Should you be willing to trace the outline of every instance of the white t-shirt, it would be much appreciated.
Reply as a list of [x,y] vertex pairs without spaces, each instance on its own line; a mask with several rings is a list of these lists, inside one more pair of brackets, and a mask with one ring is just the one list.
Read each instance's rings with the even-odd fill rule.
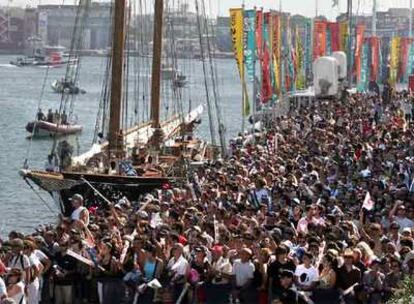
[[[233,267],[230,262],[228,258],[220,257],[217,261],[212,263],[212,269],[222,274],[231,275]],[[220,285],[229,283],[229,280],[225,278],[220,279],[222,280],[217,280],[217,278],[213,278],[213,284]]]
[[252,262],[242,263],[240,259],[234,260],[232,276],[233,274],[236,278],[236,285],[239,287],[243,286],[251,279],[253,279],[255,268],[253,263]]
[[189,263],[188,262],[183,256],[180,256],[178,260],[175,260],[175,258],[171,258],[168,264],[168,266],[167,268],[174,273],[174,278],[180,276],[184,276],[186,275]]
[[23,270],[24,270],[30,267],[30,261],[28,256],[23,254],[19,254],[12,257],[7,266],[11,268],[17,268]]
[[37,249],[35,249],[34,252],[34,254],[40,262],[47,260],[48,258],[41,250]]
[[296,267],[295,274],[295,275],[298,279],[298,282],[302,284],[302,285],[309,286],[314,282],[318,280],[319,276],[318,271],[314,266],[309,267],[311,268],[307,268],[302,264],[301,264]]
[[5,283],[3,279],[1,277],[0,279],[0,299],[5,296],[7,297],[7,291]]

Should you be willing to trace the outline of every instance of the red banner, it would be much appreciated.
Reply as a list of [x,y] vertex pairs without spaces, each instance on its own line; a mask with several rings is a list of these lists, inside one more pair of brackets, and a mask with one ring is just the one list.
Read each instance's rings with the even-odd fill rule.
[[340,24],[337,22],[329,22],[327,25],[328,28],[331,34],[331,46],[332,52],[340,51],[341,49],[340,29]]
[[325,21],[320,21],[318,20],[314,22],[314,32],[313,53],[313,58],[315,59],[319,57],[323,56],[326,54],[327,26],[327,22]]
[[259,10],[261,11],[257,11],[256,16],[256,40],[258,57],[260,61],[263,59],[263,11]]
[[267,29],[266,33],[266,37],[263,37],[264,41],[263,53],[262,68],[262,83],[261,94],[263,103],[267,103],[272,97],[273,92],[272,91],[272,86],[270,74],[271,60],[270,62],[271,56],[269,47],[270,39],[270,31],[269,27],[270,23],[270,13],[264,13],[264,25]]
[[361,62],[362,52],[364,40],[365,25],[363,24],[358,24],[356,30],[356,40],[355,59],[355,70],[356,74],[357,82],[359,82],[361,77]]
[[371,81],[377,81],[379,69],[379,59],[380,45],[380,41],[378,37],[372,37],[370,38],[371,56],[370,78]]

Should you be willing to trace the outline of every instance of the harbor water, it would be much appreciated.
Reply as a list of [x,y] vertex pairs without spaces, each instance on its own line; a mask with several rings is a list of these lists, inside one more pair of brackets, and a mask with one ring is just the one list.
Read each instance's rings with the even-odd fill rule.
[[[27,157],[30,168],[44,168],[47,155],[51,149],[52,143],[51,139],[44,139],[29,141],[25,127],[26,123],[34,119],[40,100],[40,107],[45,113],[50,107],[54,110],[60,107],[61,96],[53,93],[50,86],[53,80],[63,78],[66,70],[64,67],[51,69],[31,67],[18,68],[8,63],[16,57],[12,56],[0,56],[0,162],[2,170],[0,176],[0,235],[3,236],[13,229],[24,232],[30,232],[40,224],[53,222],[59,210],[47,193],[40,190],[35,186],[36,193],[30,189],[18,173]],[[79,82],[81,88],[85,89],[87,93],[76,97],[74,109],[78,122],[84,126],[83,132],[78,136],[70,138],[70,142],[74,146],[76,153],[82,153],[90,147],[94,132],[106,62],[106,58],[92,57],[82,58]],[[236,135],[241,128],[241,88],[234,60],[217,60],[217,70],[221,109],[227,131],[227,139]],[[202,104],[206,107],[206,98],[202,62],[195,60],[181,63],[187,67],[184,71],[188,77],[188,84],[184,92],[184,108],[188,111],[190,99],[193,107]],[[208,123],[207,109],[205,107],[202,123],[198,131],[203,138],[210,140],[210,131]],[[161,102],[165,113],[168,106],[165,102]],[[43,97],[40,99],[43,84],[45,86]],[[128,103],[133,104],[133,92]],[[129,84],[129,91],[133,91],[133,85]],[[48,206],[40,199],[38,194],[46,201]],[[142,111],[142,107],[137,110],[139,116]]]

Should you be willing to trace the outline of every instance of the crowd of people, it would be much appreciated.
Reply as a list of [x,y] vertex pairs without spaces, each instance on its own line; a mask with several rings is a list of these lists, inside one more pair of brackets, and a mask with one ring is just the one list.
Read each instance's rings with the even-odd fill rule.
[[274,118],[265,129],[252,135],[242,135],[231,141],[229,158],[208,163],[195,170],[188,183],[179,187],[165,187],[134,201],[109,197],[112,203],[97,205],[77,194],[72,197],[73,211],[70,217],[61,217],[57,226],[46,226],[27,236],[13,230],[2,244],[0,294],[3,303],[31,304],[46,303],[257,303],[261,304],[324,303],[384,303],[402,290],[402,282],[414,275],[414,207],[413,203],[414,145],[414,129],[412,125],[412,95],[398,92],[390,98],[383,99],[374,95],[356,94],[338,100],[318,102],[289,112],[285,117]]

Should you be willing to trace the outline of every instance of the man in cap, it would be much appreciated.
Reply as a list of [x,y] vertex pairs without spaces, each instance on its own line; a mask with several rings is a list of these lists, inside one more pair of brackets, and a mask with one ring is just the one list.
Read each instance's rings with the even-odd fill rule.
[[71,199],[72,203],[73,210],[71,216],[71,220],[74,221],[81,221],[87,227],[89,224],[89,212],[86,207],[83,206],[84,202],[83,196],[79,194],[74,194]]

